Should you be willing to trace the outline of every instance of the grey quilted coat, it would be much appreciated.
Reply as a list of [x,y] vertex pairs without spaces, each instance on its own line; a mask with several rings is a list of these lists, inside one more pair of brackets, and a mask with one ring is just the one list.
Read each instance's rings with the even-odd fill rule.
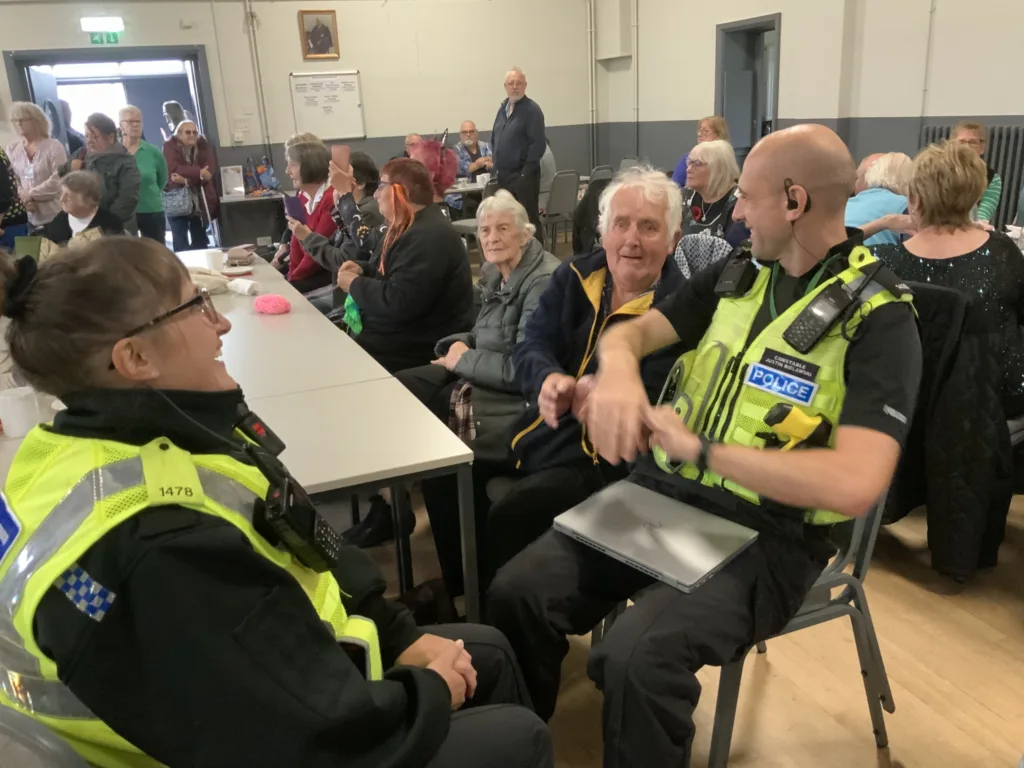
[[436,345],[436,354],[443,357],[454,342],[461,341],[469,347],[456,366],[453,374],[473,384],[472,398],[477,437],[473,447],[479,448],[497,438],[513,423],[526,407],[526,399],[519,391],[515,381],[512,353],[552,274],[561,262],[545,250],[534,238],[527,245],[521,260],[502,288],[499,270],[493,265],[485,262],[475,289],[481,307],[472,331],[443,337]]

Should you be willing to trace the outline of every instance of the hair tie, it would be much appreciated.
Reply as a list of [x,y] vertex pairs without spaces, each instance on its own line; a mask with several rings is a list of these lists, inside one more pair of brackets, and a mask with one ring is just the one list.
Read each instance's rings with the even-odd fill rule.
[[5,292],[5,302],[3,314],[7,317],[14,319],[23,317],[27,305],[27,301],[30,289],[37,272],[37,265],[35,259],[30,256],[23,256],[14,262],[16,274],[7,286]]

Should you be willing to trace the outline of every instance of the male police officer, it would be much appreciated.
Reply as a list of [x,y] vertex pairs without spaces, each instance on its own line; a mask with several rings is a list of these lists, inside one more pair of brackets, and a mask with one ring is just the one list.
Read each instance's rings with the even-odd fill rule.
[[[609,462],[632,461],[654,444],[654,458],[642,456],[630,479],[758,530],[758,540],[692,594],[684,594],[559,533],[549,532],[499,572],[489,595],[490,618],[508,635],[520,660],[538,713],[548,718],[554,709],[567,634],[583,634],[597,624],[615,604],[644,590],[590,656],[589,674],[604,692],[605,766],[688,765],[693,735],[692,713],[701,689],[694,673],[705,664],[721,665],[738,658],[749,645],[780,630],[795,613],[832,551],[827,534],[830,524],[865,514],[887,489],[907,433],[920,378],[921,350],[909,296],[843,228],[844,207],[854,187],[855,168],[848,150],[831,130],[808,124],[769,135],[752,150],[744,166],[734,216],[749,227],[758,268],[749,261],[734,259],[708,267],[644,317],[610,330],[600,344],[598,379],[585,407],[588,435]],[[675,383],[676,407],[651,408],[638,373],[638,360],[679,340],[689,351]]]

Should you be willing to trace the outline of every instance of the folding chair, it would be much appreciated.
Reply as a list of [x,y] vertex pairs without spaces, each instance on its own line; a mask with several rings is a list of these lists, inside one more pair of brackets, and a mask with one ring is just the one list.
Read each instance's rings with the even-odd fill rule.
[[636,156],[624,156],[620,162],[619,171],[624,171],[630,168],[640,165],[640,159]]
[[[463,239],[468,253],[470,239],[475,242],[477,238],[478,221],[475,217],[470,219],[464,219],[453,222],[453,226]],[[485,199],[494,195],[498,189],[498,179],[492,178],[485,184],[482,199]]]
[[[836,527],[850,531],[850,541],[820,575],[800,611],[777,636],[781,636],[847,615],[851,622],[876,743],[880,750],[888,744],[883,712],[895,713],[895,706],[872,619],[869,612],[863,585],[871,559],[885,504],[884,495],[867,516]],[[743,668],[743,658],[722,667],[710,751],[709,768],[723,768],[727,766]],[[757,644],[758,653],[764,654],[768,648],[763,641]],[[842,590],[836,597],[832,596],[832,589]],[[852,563],[852,574],[844,571]]]
[[546,210],[540,217],[542,225],[545,230],[545,238],[549,249],[553,254],[560,227],[564,224],[572,224],[577,201],[579,182],[579,174],[575,171],[558,171],[553,178],[551,189]]
[[610,165],[602,165],[600,166],[596,166],[592,171],[590,175],[589,182],[591,184],[598,180],[611,179],[615,176]]
[[[3,765],[24,768],[88,768],[88,764],[62,739],[44,725],[18,711],[0,704],[0,753],[3,757]],[[8,671],[2,670],[2,674],[6,677]]]

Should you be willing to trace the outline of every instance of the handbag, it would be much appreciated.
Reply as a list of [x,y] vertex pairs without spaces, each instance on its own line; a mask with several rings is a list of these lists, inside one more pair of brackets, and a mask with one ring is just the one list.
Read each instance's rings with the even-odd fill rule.
[[163,191],[162,196],[165,214],[169,217],[180,217],[192,215],[193,210],[193,200],[191,192],[187,186]]

